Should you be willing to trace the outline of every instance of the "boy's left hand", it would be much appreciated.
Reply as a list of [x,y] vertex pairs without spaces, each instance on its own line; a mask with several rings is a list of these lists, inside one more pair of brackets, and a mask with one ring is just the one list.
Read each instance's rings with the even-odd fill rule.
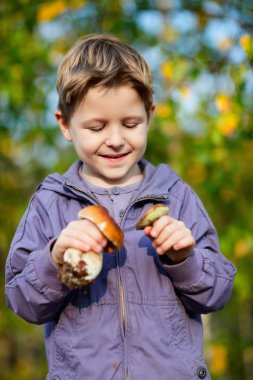
[[151,226],[145,227],[144,231],[146,235],[150,237],[153,241],[153,245],[156,250],[158,255],[162,255],[166,254],[170,259],[174,263],[178,263],[184,260],[188,256],[190,255],[196,242],[192,235],[191,230],[187,228],[183,222],[166,215],[161,217]]

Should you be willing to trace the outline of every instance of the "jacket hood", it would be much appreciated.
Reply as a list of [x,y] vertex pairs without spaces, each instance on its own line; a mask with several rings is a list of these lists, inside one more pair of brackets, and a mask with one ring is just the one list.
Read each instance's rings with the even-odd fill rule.
[[[141,183],[139,193],[141,193],[142,197],[155,196],[153,197],[165,196],[168,194],[168,190],[181,178],[169,167],[165,164],[160,164],[156,166],[153,165],[144,159],[138,162],[144,173],[144,178]],[[78,198],[84,194],[91,195],[80,175],[80,168],[83,164],[82,161],[76,161],[64,174],[54,173],[47,176],[37,189],[43,189],[55,192],[70,197]]]

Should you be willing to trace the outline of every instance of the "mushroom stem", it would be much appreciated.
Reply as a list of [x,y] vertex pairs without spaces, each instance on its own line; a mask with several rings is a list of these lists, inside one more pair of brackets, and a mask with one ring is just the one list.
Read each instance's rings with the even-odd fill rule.
[[71,289],[73,289],[84,286],[88,285],[94,281],[94,280],[99,274],[102,268],[103,262],[103,252],[98,253],[91,251],[87,252],[83,252],[74,248],[70,248],[65,251],[64,256],[64,262],[61,267],[59,278],[61,281],[63,283]]

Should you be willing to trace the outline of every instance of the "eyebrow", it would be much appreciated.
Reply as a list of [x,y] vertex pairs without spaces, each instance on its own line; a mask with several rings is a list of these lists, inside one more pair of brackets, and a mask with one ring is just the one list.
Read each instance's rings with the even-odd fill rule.
[[104,123],[102,124],[106,123],[106,120],[101,118],[90,118],[92,119],[88,119],[81,122],[82,126],[84,126],[84,127],[88,125],[90,123],[96,122],[100,123]]
[[131,120],[138,121],[142,121],[143,119],[143,117],[138,115],[139,116],[135,115],[131,115],[124,117],[122,120],[123,122]]

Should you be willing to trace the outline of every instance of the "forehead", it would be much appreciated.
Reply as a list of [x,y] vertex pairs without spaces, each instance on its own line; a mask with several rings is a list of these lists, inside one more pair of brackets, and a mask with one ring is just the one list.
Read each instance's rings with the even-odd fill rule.
[[129,99],[134,97],[136,101],[137,97],[139,101],[143,102],[138,93],[135,89],[129,86],[125,85],[120,85],[118,86],[109,87],[101,86],[91,87],[86,94],[86,95],[83,100],[84,102],[86,98],[93,99],[95,98],[97,100],[105,101],[111,98],[117,97],[126,99],[129,98]]
[[102,113],[109,112],[107,113],[127,112],[141,112],[145,111],[145,106],[143,101],[140,96],[136,90],[128,86],[117,86],[108,88],[99,86],[101,87],[94,87],[90,88],[82,100],[77,107],[75,113],[83,112],[88,113]]

